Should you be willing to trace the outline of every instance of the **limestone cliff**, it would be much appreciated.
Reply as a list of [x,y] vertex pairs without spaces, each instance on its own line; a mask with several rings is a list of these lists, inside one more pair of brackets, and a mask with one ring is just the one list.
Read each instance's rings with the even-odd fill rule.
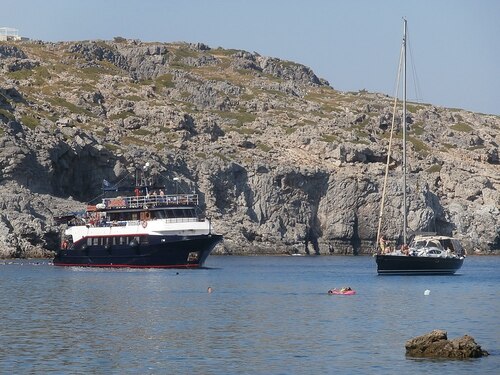
[[[339,92],[301,64],[237,50],[212,49],[203,44],[147,43],[117,38],[113,41],[93,41],[54,43],[36,42],[0,43],[0,253],[4,256],[44,256],[56,246],[58,229],[53,216],[81,209],[85,202],[99,196],[103,179],[115,182],[127,177],[132,170],[148,161],[166,178],[169,189],[197,190],[217,232],[225,236],[224,244],[217,248],[218,253],[284,254],[294,252],[317,254],[371,253],[376,234],[393,100],[383,95],[363,91],[352,93]],[[415,231],[434,231],[459,237],[469,251],[494,252],[500,250],[500,170],[498,152],[500,117],[412,102],[409,106],[409,228]],[[393,155],[383,232],[390,237],[398,237],[401,225],[401,151]],[[401,136],[398,132],[395,148],[399,151]]]

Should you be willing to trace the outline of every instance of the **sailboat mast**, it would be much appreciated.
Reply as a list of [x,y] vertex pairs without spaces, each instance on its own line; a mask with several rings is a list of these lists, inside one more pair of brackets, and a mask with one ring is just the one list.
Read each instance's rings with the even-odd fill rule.
[[407,129],[406,118],[406,107],[407,91],[406,62],[407,30],[407,20],[403,18],[404,22],[403,52],[403,159],[402,163],[403,171],[403,244],[406,245],[407,243],[407,183],[406,179],[407,175],[406,154],[406,133]]

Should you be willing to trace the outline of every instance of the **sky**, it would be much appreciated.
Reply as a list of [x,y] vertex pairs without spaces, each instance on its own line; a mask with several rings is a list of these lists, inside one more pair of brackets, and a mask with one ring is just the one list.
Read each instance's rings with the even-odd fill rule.
[[394,96],[403,29],[403,16],[408,20],[409,47],[408,52],[408,99],[441,107],[458,108],[483,113],[500,115],[500,0],[238,0],[0,0],[0,27],[15,27],[22,36],[45,41],[110,40],[117,36],[146,41],[203,43],[213,48],[240,49],[303,64],[310,67],[318,77],[328,80],[333,88],[343,91],[369,90]]

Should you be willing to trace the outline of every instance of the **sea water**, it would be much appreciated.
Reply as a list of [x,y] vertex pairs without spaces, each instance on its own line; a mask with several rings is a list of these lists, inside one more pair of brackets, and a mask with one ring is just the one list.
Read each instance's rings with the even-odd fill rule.
[[[86,373],[107,374],[435,374],[497,374],[500,367],[499,281],[500,257],[467,257],[461,270],[455,276],[377,276],[373,257],[248,257],[210,256],[203,270],[155,270],[70,268],[53,266],[49,261],[0,261],[0,374]],[[405,357],[405,340],[430,332],[434,329],[447,330],[449,340],[469,334],[491,355],[480,359],[462,360],[413,359]],[[353,296],[327,295],[329,288],[349,286],[358,292]]]

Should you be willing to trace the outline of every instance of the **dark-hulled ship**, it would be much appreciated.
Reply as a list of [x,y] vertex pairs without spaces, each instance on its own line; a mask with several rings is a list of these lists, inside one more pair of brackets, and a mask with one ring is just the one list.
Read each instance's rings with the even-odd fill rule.
[[87,206],[85,213],[82,217],[74,217],[69,220],[68,225],[62,236],[61,246],[53,260],[55,266],[125,267],[138,268],[201,268],[207,258],[217,244],[222,241],[222,236],[212,233],[211,222],[201,214],[197,194],[181,194],[165,195],[162,190],[156,190],[146,186],[137,186],[132,196],[120,196],[112,198],[103,198],[101,203]]
[[394,250],[388,253],[376,254],[377,270],[378,274],[385,275],[451,275],[461,268],[463,264],[465,256],[465,252],[458,240],[447,236],[441,236],[432,234],[416,236],[410,244],[408,249],[398,250]]

